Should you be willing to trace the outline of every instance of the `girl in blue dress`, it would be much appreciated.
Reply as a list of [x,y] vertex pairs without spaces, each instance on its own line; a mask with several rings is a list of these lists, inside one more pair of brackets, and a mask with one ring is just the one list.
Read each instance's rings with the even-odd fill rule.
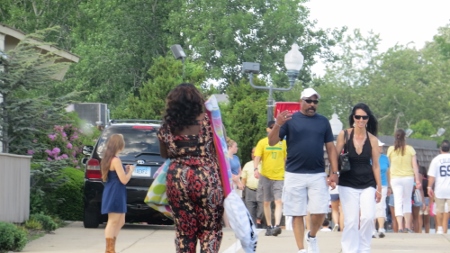
[[125,214],[127,210],[126,201],[126,185],[129,181],[135,168],[134,166],[128,165],[124,167],[118,155],[124,148],[125,144],[123,135],[119,134],[114,134],[109,137],[106,145],[106,149],[101,162],[102,179],[104,183],[104,189],[102,197],[102,203],[101,214],[108,214],[108,221],[105,228],[106,248],[105,253],[115,253],[115,242],[119,232],[125,222]]

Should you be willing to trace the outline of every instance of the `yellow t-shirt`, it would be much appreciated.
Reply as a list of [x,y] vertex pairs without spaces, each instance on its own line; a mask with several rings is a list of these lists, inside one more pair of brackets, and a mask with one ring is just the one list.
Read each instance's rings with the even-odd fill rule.
[[391,178],[401,177],[414,176],[414,172],[412,162],[412,158],[416,153],[412,146],[406,145],[405,148],[404,155],[401,154],[401,150],[394,151],[394,146],[389,146],[387,153],[390,163],[390,174]]
[[275,146],[270,146],[268,142],[268,136],[259,141],[256,147],[254,155],[260,157],[262,162],[261,174],[266,177],[272,180],[284,180],[285,165],[285,161],[287,156],[287,148],[285,140],[278,142]]
[[[246,181],[246,185],[245,186],[251,189],[255,190],[258,188],[258,184],[259,180],[254,177],[254,172],[255,174],[254,168],[255,170],[253,161],[248,161],[244,166],[242,170],[241,177],[247,179]],[[261,170],[261,162],[258,166],[258,170]]]

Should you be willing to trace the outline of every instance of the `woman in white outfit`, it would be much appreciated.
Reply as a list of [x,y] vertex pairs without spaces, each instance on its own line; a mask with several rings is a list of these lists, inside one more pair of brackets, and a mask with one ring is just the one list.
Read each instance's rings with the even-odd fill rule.
[[[339,195],[342,206],[344,217],[344,229],[342,234],[341,243],[343,253],[369,253],[374,228],[374,224],[376,205],[381,199],[382,188],[380,176],[379,159],[380,154],[378,146],[377,129],[377,121],[369,108],[366,104],[360,103],[353,107],[352,113],[349,117],[349,123],[353,128],[343,130],[338,136],[336,148],[339,154],[346,144],[351,168],[351,170],[341,174],[339,178]],[[346,130],[348,137],[347,143],[345,142],[344,135]]]
[[[414,179],[416,182],[416,188],[420,190],[421,182],[418,171],[418,167],[415,150],[412,146],[406,145],[406,135],[404,129],[398,129],[395,133],[395,139],[394,146],[388,147],[387,155],[390,161],[390,185],[392,189],[394,197],[394,203],[395,213],[398,225],[398,232],[404,232],[415,233],[411,229],[411,218],[412,210],[411,195],[414,185]],[[403,226],[403,216],[405,219],[405,229]]]

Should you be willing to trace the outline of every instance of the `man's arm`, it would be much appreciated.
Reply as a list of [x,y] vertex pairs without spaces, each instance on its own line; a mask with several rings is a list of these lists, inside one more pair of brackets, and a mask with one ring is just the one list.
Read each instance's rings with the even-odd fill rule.
[[281,126],[275,122],[274,126],[273,127],[269,133],[268,136],[268,142],[270,146],[274,146],[276,144],[280,141],[279,134],[280,128]]
[[261,157],[259,156],[255,156],[253,162],[254,173],[254,177],[257,179],[259,179],[259,173],[260,175],[258,168],[259,163],[260,165]]

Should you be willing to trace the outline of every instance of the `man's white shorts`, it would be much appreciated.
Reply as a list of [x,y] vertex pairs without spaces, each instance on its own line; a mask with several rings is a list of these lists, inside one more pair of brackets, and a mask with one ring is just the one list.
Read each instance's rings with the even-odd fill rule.
[[285,176],[282,199],[283,205],[283,211],[284,215],[295,216],[306,216],[307,212],[314,214],[326,214],[329,209],[330,196],[327,183],[326,181],[327,177],[325,173],[309,174],[302,174],[285,172]]

